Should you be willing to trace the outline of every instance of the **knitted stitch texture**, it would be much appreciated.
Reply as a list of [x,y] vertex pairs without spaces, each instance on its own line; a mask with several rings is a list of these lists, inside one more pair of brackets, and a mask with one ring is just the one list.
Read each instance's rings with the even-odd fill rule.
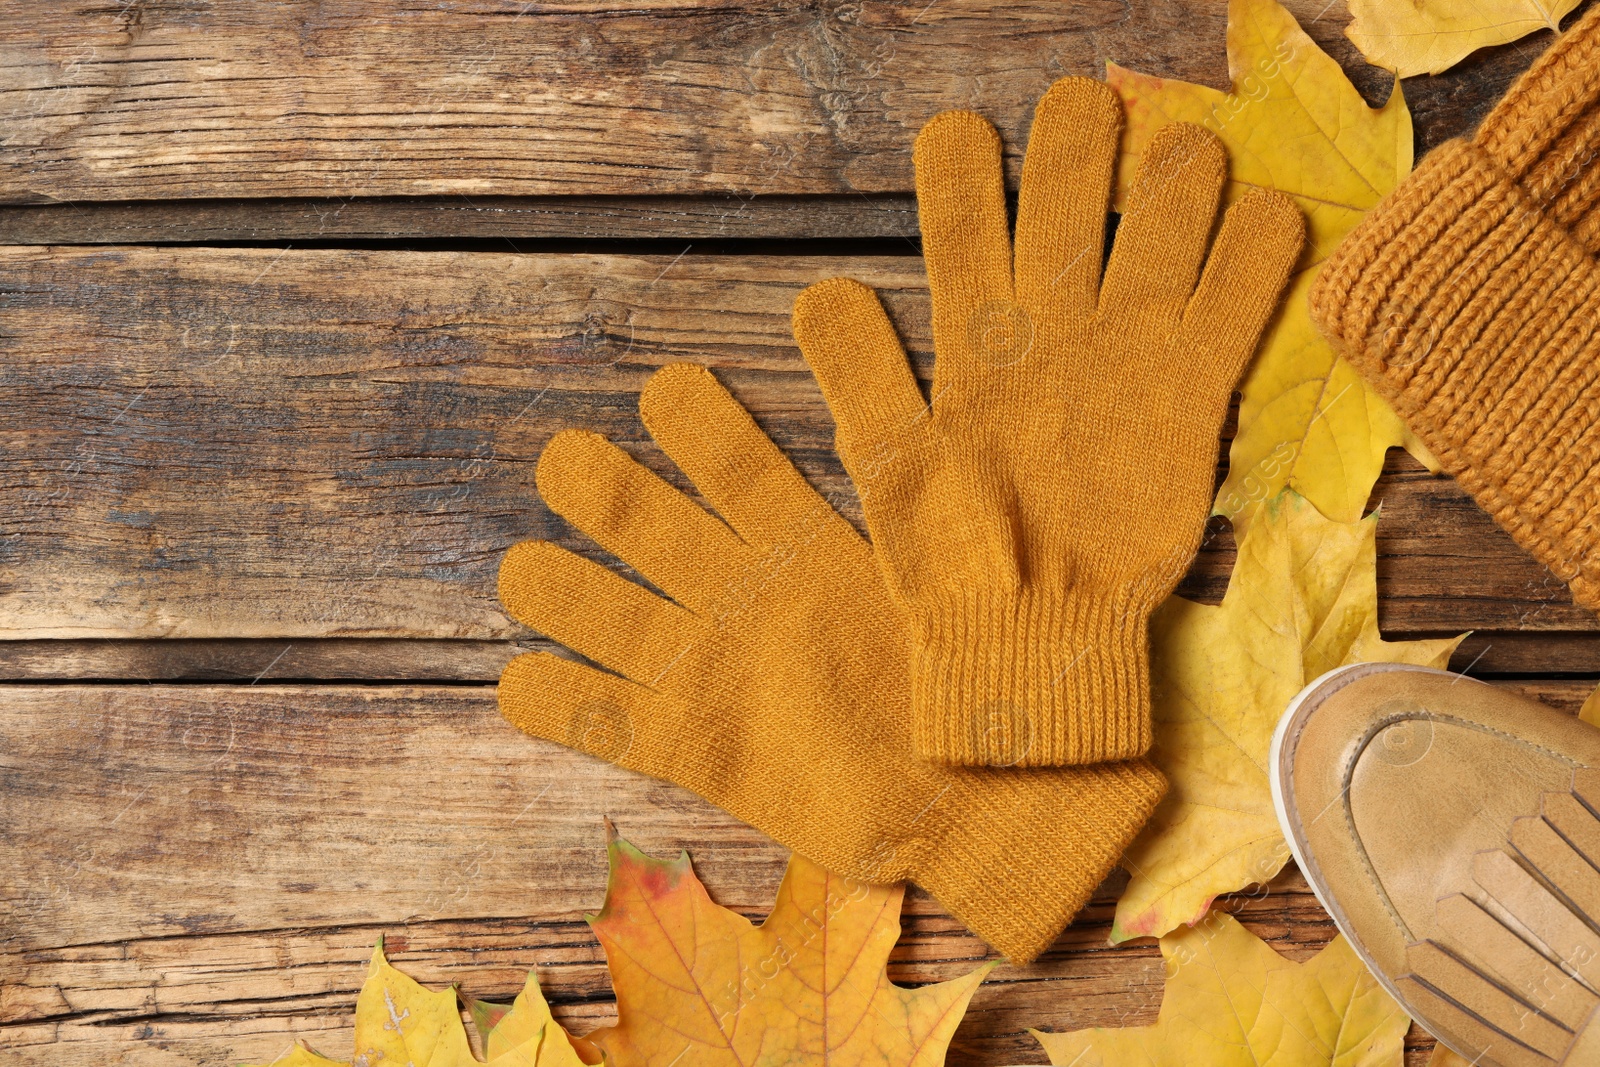
[[846,279],[827,280],[803,292],[795,305],[794,332],[836,419],[838,450],[855,484],[891,593],[909,620],[917,752],[934,760],[967,765],[1065,766],[1140,756],[1152,743],[1148,670],[1148,617],[1185,573],[1197,549],[1213,495],[1219,437],[1233,388],[1275,306],[1303,242],[1304,220],[1289,198],[1265,190],[1248,193],[1229,209],[1207,256],[1226,168],[1225,149],[1209,130],[1179,122],[1157,132],[1143,157],[1102,279],[1105,226],[1122,121],[1120,98],[1103,82],[1071,77],[1057,82],[1038,104],[1023,169],[1014,251],[1008,227],[999,135],[980,115],[956,110],[932,118],[915,143],[916,184],[937,355],[931,403],[925,402],[890,322],[871,289]]
[[1166,789],[1164,777],[1145,761],[1046,771],[954,768],[920,760],[912,752],[907,639],[869,546],[810,486],[732,397],[702,368],[679,363],[652,377],[639,400],[644,424],[721,518],[715,517],[599,436],[570,430],[553,437],[538,462],[537,483],[546,503],[657,586],[670,600],[548,542],[514,545],[501,566],[500,595],[512,615],[617,674],[545,653],[525,653],[506,666],[498,692],[502,714],[519,728],[691,789],[830,871],[871,882],[917,881],[980,936],[1013,960],[1025,963],[1049,946],[1119,859]]
[[1313,319],[1451,473],[1515,539],[1570,586],[1578,603],[1600,611],[1600,271],[1593,256],[1600,250],[1600,140],[1600,8],[1595,8],[1558,39],[1496,106],[1472,137],[1444,143],[1347,237],[1322,269],[1309,295]]

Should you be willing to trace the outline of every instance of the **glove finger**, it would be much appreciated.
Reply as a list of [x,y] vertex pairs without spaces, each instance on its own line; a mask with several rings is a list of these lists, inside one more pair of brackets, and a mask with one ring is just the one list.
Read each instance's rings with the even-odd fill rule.
[[1084,77],[1059,79],[1038,103],[1024,163],[1016,235],[1016,284],[1018,300],[1026,307],[1039,310],[1063,309],[1075,317],[1087,317],[1094,312],[1104,253],[1105,227],[1123,119],[1121,100],[1108,85]]
[[551,439],[540,458],[535,478],[542,497],[551,508],[680,603],[695,611],[705,611],[719,590],[727,590],[750,565],[753,553],[728,527],[600,435],[569,429]]
[[640,397],[641,418],[659,445],[689,477],[710,504],[746,542],[765,548],[808,539],[830,524],[836,524],[858,541],[851,529],[817,493],[739,404],[706,369],[694,364],[674,364],[658,372],[646,385]]
[[1186,349],[1214,352],[1210,366],[1230,389],[1242,373],[1279,301],[1281,294],[1302,249],[1305,232],[1304,217],[1290,198],[1274,191],[1256,189],[1229,208],[1196,293],[1184,316],[1183,332],[1195,342]]
[[848,278],[832,278],[806,288],[795,301],[793,324],[795,337],[820,386],[837,426],[836,445],[849,473],[859,486],[862,479],[861,465],[874,463],[904,432],[926,419],[928,412],[902,346],[874,290]]
[[1101,292],[1100,308],[1110,319],[1126,321],[1154,317],[1163,325],[1175,327],[1194,289],[1216,213],[1216,207],[1226,173],[1226,154],[1218,137],[1203,128],[1189,123],[1173,123],[1156,132],[1143,158],[1119,226]]
[[548,653],[534,652],[517,656],[503,670],[496,695],[501,715],[523,732],[544,738],[627,767],[653,773],[650,745],[640,737],[647,725],[652,723],[658,697],[643,686]]
[[656,687],[705,633],[705,625],[690,612],[593,562],[546,541],[525,541],[511,547],[500,567],[499,592],[503,605],[516,619],[583,655],[646,686]]
[[999,135],[985,119],[968,111],[948,111],[935,116],[925,125],[914,143],[914,160],[919,218],[933,307],[933,328],[936,353],[934,392],[936,398],[945,385],[982,371],[997,362],[985,339],[1010,335],[991,328],[1014,315],[1011,258]]

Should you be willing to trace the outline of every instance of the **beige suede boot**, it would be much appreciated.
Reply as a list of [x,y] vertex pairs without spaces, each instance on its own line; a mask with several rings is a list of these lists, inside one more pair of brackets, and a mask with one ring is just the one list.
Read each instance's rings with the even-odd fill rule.
[[1417,1022],[1458,1053],[1484,1067],[1600,1064],[1600,816],[1600,730],[1535,701],[1460,675],[1396,663],[1352,665],[1326,674],[1302,691],[1283,716],[1272,744],[1270,777],[1279,818],[1300,868],[1337,925],[1375,975]]

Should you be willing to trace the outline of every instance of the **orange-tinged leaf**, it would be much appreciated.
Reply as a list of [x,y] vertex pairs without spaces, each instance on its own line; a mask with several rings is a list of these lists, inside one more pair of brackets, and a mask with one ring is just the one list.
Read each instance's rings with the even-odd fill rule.
[[1168,935],[1160,940],[1166,973],[1166,986],[1157,1023],[1145,1027],[1099,1028],[1060,1034],[1035,1033],[1053,1064],[1075,1067],[1334,1067],[1400,1067],[1409,1020],[1377,982],[1341,935],[1304,965],[1284,959],[1225,913],[1213,912],[1203,924]]
[[1543,29],[1557,30],[1561,18],[1577,7],[1578,0],[1347,0],[1353,20],[1344,32],[1369,62],[1395,72],[1400,78],[1443,72],[1477,49],[1507,43]]
[[1242,542],[1223,604],[1209,607],[1173,596],[1152,619],[1152,711],[1156,728],[1152,759],[1168,776],[1171,789],[1123,859],[1132,877],[1117,907],[1111,940],[1160,935],[1201,918],[1216,895],[1270,880],[1290,856],[1273,809],[1267,774],[1269,741],[1280,716],[1301,687],[1340,664],[1386,660],[1443,668],[1460,639],[1389,642],[1378,634],[1375,576],[1377,514],[1354,524],[1329,521],[1300,496],[1287,492],[1269,503]]
[[490,1042],[507,1040],[503,1033],[497,1040],[494,1029],[512,1012],[513,1005],[492,1003],[475,999],[469,1005],[469,1013],[475,1026],[485,1042],[486,1051]]
[[490,1064],[514,1065],[523,1062],[516,1057],[533,1055],[526,1061],[544,1067],[576,1067],[580,1064],[598,1064],[601,1058],[598,1052],[581,1039],[571,1037],[553,1019],[538,983],[536,972],[530,971],[523,990],[511,1005],[503,1005],[474,1001],[469,1007],[473,1020],[483,1038],[485,1056]]
[[1382,399],[1335,353],[1311,322],[1305,298],[1318,265],[1369,210],[1411,170],[1412,122],[1398,86],[1382,109],[1370,109],[1333,59],[1321,51],[1276,0],[1230,0],[1227,44],[1232,91],[1143,75],[1112,64],[1107,79],[1123,98],[1128,118],[1119,177],[1124,194],[1149,140],[1162,125],[1179,120],[1203,124],[1224,140],[1230,156],[1229,200],[1254,187],[1273,188],[1292,196],[1308,216],[1309,241],[1299,269],[1243,383],[1238,430],[1231,447],[1229,475],[1217,498],[1216,513],[1229,516],[1242,534],[1263,503],[1285,487],[1294,488],[1332,518],[1353,522],[1361,515],[1388,448],[1404,444],[1424,463],[1433,464]]
[[[461,1020],[455,988],[431,992],[393,968],[385,958],[380,944],[374,952],[356,1007],[354,1063],[367,1067],[383,1064],[405,1064],[409,1067],[479,1067]],[[580,1058],[565,1032],[553,1019],[532,972],[514,1004],[473,1011],[478,1025],[493,1027],[485,1032],[487,1067],[579,1067],[599,1060]],[[351,1067],[348,1063],[327,1059],[298,1044],[270,1067]]]
[[834,876],[798,856],[793,856],[772,912],[761,927],[713,903],[691,869],[687,854],[670,861],[651,859],[617,837],[610,844],[611,874],[603,912],[590,920],[603,945],[618,1001],[619,1024],[588,1035],[617,1067],[687,1065],[815,1064],[830,1067],[935,1066],[944,1062],[946,1047],[973,993],[993,963],[952,981],[910,990],[893,986],[885,975],[885,962],[898,934],[902,888],[871,886]]

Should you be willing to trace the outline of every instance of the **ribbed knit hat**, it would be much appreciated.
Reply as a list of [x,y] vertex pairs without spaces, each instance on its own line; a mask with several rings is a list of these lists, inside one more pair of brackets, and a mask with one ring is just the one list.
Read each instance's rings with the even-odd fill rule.
[[1600,267],[1593,258],[1600,249],[1600,7],[1595,7],[1559,39],[1517,82],[1471,137],[1442,144],[1349,235],[1323,267],[1310,294],[1311,317],[1444,465],[1519,543],[1570,585],[1579,604],[1600,611]]

